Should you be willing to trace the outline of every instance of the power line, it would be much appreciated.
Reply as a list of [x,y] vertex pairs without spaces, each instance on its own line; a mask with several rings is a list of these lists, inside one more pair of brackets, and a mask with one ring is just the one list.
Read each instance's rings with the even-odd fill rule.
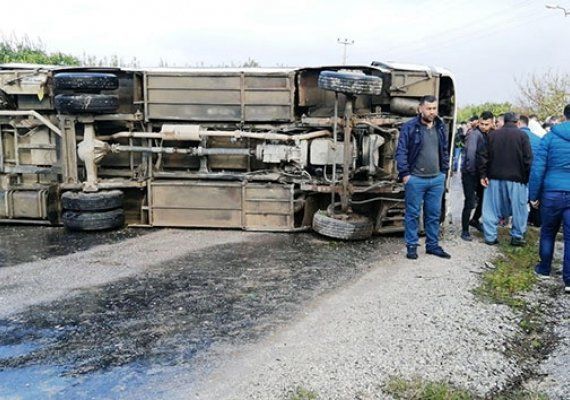
[[[461,27],[457,27],[445,30],[441,32],[437,32],[437,36],[447,38],[444,42],[458,38],[463,38],[468,37],[470,33],[474,31],[475,24],[480,23],[492,24],[493,22],[498,23],[505,19],[503,17],[508,11],[512,11],[513,7],[509,6],[465,21]],[[390,52],[396,50],[401,50],[414,51],[414,49],[420,50],[425,46],[415,42],[397,46],[393,46],[383,51],[386,52]],[[529,6],[533,6],[532,0],[525,0],[516,7],[516,12],[527,9]],[[514,18],[512,15],[510,19]]]
[[545,7],[549,9],[559,9],[563,11],[565,17],[569,16],[570,14],[570,10],[568,10],[565,8],[559,5],[554,5],[546,4]]

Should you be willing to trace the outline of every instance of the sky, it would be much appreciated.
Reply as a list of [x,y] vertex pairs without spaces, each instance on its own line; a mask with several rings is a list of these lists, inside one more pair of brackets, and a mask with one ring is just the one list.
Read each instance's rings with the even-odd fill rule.
[[180,1],[176,0],[149,1],[67,0],[48,2],[44,0],[3,1],[0,33],[4,36],[27,36],[33,40],[40,39],[49,52],[61,51],[81,57],[85,54],[101,58],[116,55],[127,62],[136,57],[142,67],[157,67],[163,59],[169,66],[240,64],[252,58],[265,67],[333,65],[342,64],[343,46],[337,43],[338,38],[355,41],[347,49],[348,63],[368,65],[373,61],[399,61],[439,66],[451,70],[456,80],[458,101],[460,105],[507,101],[516,102],[518,95],[517,82],[525,81],[532,74],[542,74],[548,71],[570,74],[570,16],[565,17],[563,11],[546,9],[545,4],[558,4],[570,10],[570,0],[483,0],[475,2],[468,0],[343,0],[291,0],[287,1],[253,0]]

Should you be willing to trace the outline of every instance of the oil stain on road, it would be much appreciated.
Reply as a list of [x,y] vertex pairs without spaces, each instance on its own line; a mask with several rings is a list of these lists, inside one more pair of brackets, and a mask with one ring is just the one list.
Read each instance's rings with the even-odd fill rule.
[[0,267],[7,267],[22,263],[35,261],[82,251],[98,245],[114,243],[150,232],[152,230],[134,229],[125,229],[107,232],[71,232],[61,227],[44,227],[20,226],[1,226],[0,243]]
[[[299,312],[307,301],[325,292],[338,287],[360,276],[385,253],[391,251],[398,238],[380,238],[358,243],[345,243],[323,240],[307,234],[293,235],[262,235],[254,241],[212,247],[152,268],[140,275],[81,292],[70,298],[33,307],[0,323],[0,393],[22,399],[51,398],[55,399],[122,398],[133,393],[140,386],[180,368],[191,368],[194,357],[215,343],[241,343],[257,339],[277,329]],[[160,397],[160,393],[144,392],[149,398]]]

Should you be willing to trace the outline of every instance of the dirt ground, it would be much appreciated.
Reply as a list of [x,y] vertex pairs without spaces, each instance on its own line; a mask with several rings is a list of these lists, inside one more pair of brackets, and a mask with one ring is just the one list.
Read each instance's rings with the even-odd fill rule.
[[401,236],[377,237],[361,243],[338,243],[310,234],[270,234],[207,230],[130,230],[91,236],[70,234],[58,228],[0,227],[0,398],[7,399],[176,399],[286,399],[299,386],[313,391],[324,399],[385,399],[381,386],[391,376],[444,380],[485,396],[500,391],[523,373],[517,362],[506,355],[505,345],[518,331],[517,318],[508,307],[481,303],[471,293],[486,260],[493,256],[493,250],[479,242],[467,243],[458,240],[452,227],[443,246],[453,254],[451,261],[421,254],[417,262],[404,259]]

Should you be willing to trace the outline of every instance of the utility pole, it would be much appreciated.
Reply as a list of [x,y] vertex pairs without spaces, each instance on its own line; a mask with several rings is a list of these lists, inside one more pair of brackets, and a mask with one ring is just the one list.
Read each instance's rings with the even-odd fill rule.
[[337,38],[337,43],[343,45],[343,65],[346,65],[347,59],[347,46],[352,45],[354,44],[354,40],[350,40],[346,38],[342,40],[339,38]]
[[547,4],[544,6],[549,9],[559,9],[563,11],[565,17],[569,16],[570,14],[570,10],[567,9],[559,5],[555,5]]

